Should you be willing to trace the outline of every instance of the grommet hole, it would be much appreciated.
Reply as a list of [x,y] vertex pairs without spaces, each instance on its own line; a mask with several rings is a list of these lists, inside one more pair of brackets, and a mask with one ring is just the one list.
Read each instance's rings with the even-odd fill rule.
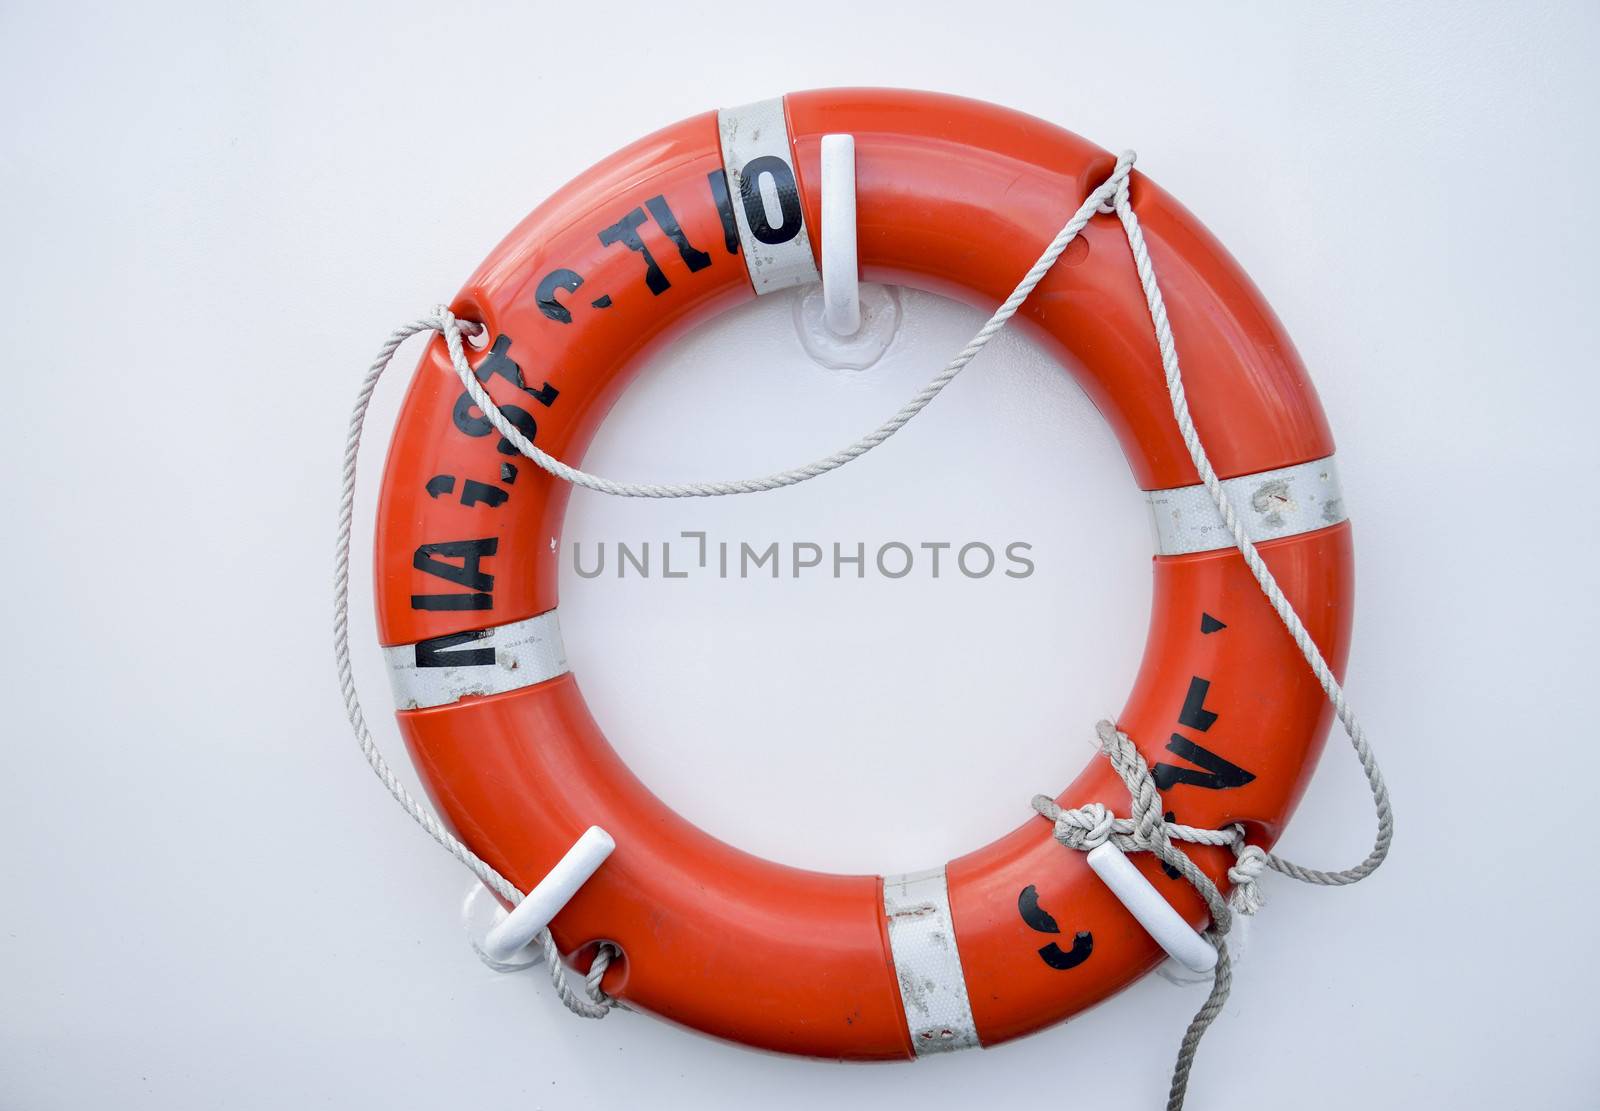
[[466,296],[448,306],[461,326],[464,341],[472,350],[481,351],[488,348],[493,336],[493,330],[488,324],[489,315],[474,297]]

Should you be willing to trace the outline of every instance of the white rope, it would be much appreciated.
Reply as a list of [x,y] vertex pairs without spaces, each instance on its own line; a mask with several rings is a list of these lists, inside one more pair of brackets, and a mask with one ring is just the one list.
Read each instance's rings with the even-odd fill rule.
[[[1226,942],[1234,912],[1253,914],[1263,905],[1257,879],[1267,867],[1306,883],[1335,886],[1355,883],[1373,873],[1386,858],[1393,839],[1392,803],[1375,756],[1339,682],[1246,532],[1204,448],[1190,413],[1174,338],[1158,279],[1124,178],[1117,185],[1113,200],[1099,211],[1117,215],[1125,231],[1156,336],[1173,415],[1194,466],[1260,589],[1285,627],[1332,705],[1365,773],[1378,823],[1373,846],[1362,862],[1337,872],[1308,868],[1246,843],[1242,826],[1225,831],[1205,831],[1164,821],[1164,808],[1150,772],[1129,738],[1106,721],[1097,726],[1103,750],[1120,774],[1133,799],[1133,818],[1112,820],[1099,802],[1065,811],[1044,795],[1033,799],[1036,811],[1055,822],[1057,839],[1069,847],[1085,851],[1110,838],[1122,849],[1151,851],[1182,874],[1207,902],[1213,920],[1206,936],[1219,951],[1212,990],[1183,1035],[1169,1091],[1168,1111],[1181,1110],[1200,1040],[1223,1007],[1231,990],[1231,969]],[[1221,900],[1213,883],[1171,840],[1217,845],[1206,837],[1224,833],[1236,859],[1227,874],[1234,888],[1227,902]]]
[[[891,418],[848,447],[801,467],[751,479],[683,484],[617,482],[573,468],[533,445],[491,400],[468,362],[462,335],[477,335],[482,325],[458,320],[446,307],[393,332],[366,373],[352,414],[345,456],[335,575],[335,658],[351,725],[364,756],[392,796],[429,835],[509,903],[520,902],[522,893],[445,829],[396,779],[371,738],[353,683],[348,640],[349,561],[357,456],[364,419],[377,382],[403,340],[422,331],[442,332],[454,371],[486,419],[523,455],[554,476],[575,485],[617,496],[660,498],[723,496],[779,489],[824,475],[878,447],[924,409],[973,359],[1005,325],[1095,213],[1116,214],[1123,225],[1153,325],[1174,416],[1191,459],[1253,577],[1296,644],[1336,712],[1366,775],[1378,821],[1373,848],[1359,864],[1336,872],[1307,868],[1244,842],[1244,829],[1208,830],[1165,821],[1150,771],[1130,739],[1106,721],[1099,726],[1101,745],[1135,800],[1132,818],[1115,818],[1101,802],[1064,810],[1044,795],[1034,798],[1035,809],[1055,823],[1057,838],[1073,849],[1087,850],[1111,840],[1124,850],[1151,851],[1184,876],[1204,897],[1213,921],[1207,935],[1220,953],[1211,993],[1185,1033],[1174,1072],[1168,1109],[1181,1109],[1199,1040],[1221,1009],[1232,983],[1225,938],[1235,912],[1251,914],[1261,906],[1258,880],[1265,867],[1313,885],[1347,885],[1369,876],[1386,858],[1393,836],[1392,805],[1375,757],[1337,679],[1249,537],[1205,451],[1189,410],[1172,329],[1151,258],[1130,198],[1129,176],[1135,155],[1125,151],[1107,180],[1091,193],[973,340]],[[548,929],[540,937],[558,995],[575,1014],[601,1018],[615,1003],[601,992],[598,984],[615,951],[603,944],[580,992],[573,989]],[[1225,901],[1213,882],[1172,841],[1231,848],[1236,858],[1227,875],[1233,890]]]
[[1061,255],[1104,204],[1109,203],[1130,172],[1134,155],[1126,152],[1105,182],[1092,192],[1047,247],[1021,281],[970,341],[931,381],[888,420],[846,448],[802,466],[764,476],[737,480],[681,484],[619,482],[585,472],[557,460],[533,444],[493,403],[468,362],[461,336],[462,325],[444,306],[436,310],[439,330],[443,333],[453,367],[467,393],[496,430],[523,455],[554,476],[575,485],[616,496],[654,498],[712,497],[768,491],[795,485],[830,472],[858,458],[885,442],[919,413],[976,357],[1010,320]]
[[[1150,851],[1149,840],[1135,819],[1115,817],[1104,804],[1093,802],[1074,808],[1062,808],[1050,796],[1036,795],[1031,802],[1035,812],[1054,823],[1056,838],[1069,848],[1087,852],[1109,842],[1125,852]],[[1237,825],[1221,830],[1196,827],[1161,819],[1160,824],[1170,840],[1213,847],[1226,847],[1235,852],[1236,860],[1228,872],[1231,886],[1228,901],[1233,910],[1252,915],[1263,904],[1257,881],[1266,864],[1266,855],[1260,848],[1245,843],[1243,827]],[[1156,804],[1160,800],[1152,779],[1150,785]],[[1102,720],[1097,729],[1115,728]]]
[[[376,746],[365,719],[354,683],[349,644],[348,596],[351,543],[358,454],[365,418],[378,380],[403,341],[416,333],[434,331],[441,325],[437,318],[423,318],[396,329],[384,344],[361,383],[349,424],[342,471],[343,478],[336,546],[334,644],[336,667],[349,721],[363,755],[388,792],[430,837],[473,872],[484,884],[514,906],[522,901],[523,893],[452,834],[402,785]],[[547,928],[535,937],[541,945],[556,994],[571,1012],[587,1018],[603,1018],[613,1002],[599,990],[599,981],[615,954],[612,946],[602,944],[594,959],[581,994],[570,985],[568,971]]]
[[1248,535],[1202,444],[1190,412],[1168,314],[1142,230],[1131,203],[1129,187],[1125,176],[1117,185],[1112,208],[1123,225],[1145,296],[1158,344],[1174,417],[1192,462],[1244,560],[1262,592],[1286,628],[1328,698],[1358,758],[1369,787],[1378,823],[1373,846],[1366,857],[1355,866],[1335,872],[1309,869],[1270,853],[1266,862],[1276,871],[1307,883],[1338,886],[1358,882],[1376,870],[1388,855],[1393,833],[1393,813],[1388,791],[1374,754],[1338,680]]

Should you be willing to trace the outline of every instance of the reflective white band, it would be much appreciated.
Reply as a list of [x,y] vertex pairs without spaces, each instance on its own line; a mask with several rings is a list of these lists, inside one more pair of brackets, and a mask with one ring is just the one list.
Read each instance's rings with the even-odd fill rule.
[[529,619],[476,631],[448,635],[411,644],[383,648],[391,676],[397,709],[418,709],[449,704],[469,696],[493,695],[541,683],[566,673],[569,669],[555,609]]
[[804,220],[782,97],[718,111],[719,130],[730,201],[736,222],[743,256],[756,294],[763,294],[820,280]]
[[883,878],[883,901],[891,952],[912,1043],[917,1056],[979,1046],[952,920],[944,867]]
[[[1347,520],[1334,455],[1311,462],[1227,479],[1222,484],[1252,541],[1259,542],[1310,532]],[[1235,544],[1205,486],[1199,485],[1145,492],[1152,514],[1157,555],[1174,555],[1231,548]]]

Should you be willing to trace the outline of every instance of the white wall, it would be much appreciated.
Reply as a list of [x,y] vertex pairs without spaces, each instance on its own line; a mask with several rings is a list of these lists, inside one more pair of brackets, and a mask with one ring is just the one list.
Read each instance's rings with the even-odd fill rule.
[[[1590,1106],[1594,962],[1588,793],[1597,773],[1594,410],[1596,7],[1520,11],[1459,3],[1236,7],[927,3],[898,5],[373,5],[13,6],[0,17],[0,293],[13,337],[0,427],[9,582],[0,605],[6,719],[0,783],[0,1104],[9,1108],[375,1106],[1011,1106],[1072,1098],[1108,1108],[1160,1106],[1176,1040],[1201,991],[1148,981],[1073,1024],[995,1050],[902,1066],[856,1068],[756,1055],[625,1014],[591,1025],[567,1016],[537,973],[497,978],[469,953],[456,914],[467,877],[411,827],[362,767],[343,723],[326,647],[336,467],[356,375],[389,327],[446,297],[514,220],[575,173],[645,131],[694,112],[796,89],[861,82],[951,90],[1032,111],[1114,147],[1128,146],[1233,249],[1281,314],[1313,373],[1335,429],[1357,536],[1361,603],[1349,686],[1385,761],[1400,815],[1395,856],[1372,883],[1333,893],[1274,881],[1235,992],[1195,1071],[1193,1107]],[[599,720],[650,785],[713,833],[792,863],[851,870],[918,868],[990,839],[1089,759],[1089,724],[1121,705],[1148,612],[1145,523],[1111,439],[1069,379],[1010,335],[897,441],[844,473],[781,496],[663,507],[575,498],[570,535],[592,541],[675,535],[1026,539],[1039,565],[1027,583],[647,583],[566,578],[563,611],[571,651]],[[620,477],[722,477],[792,464],[837,446],[887,413],[976,327],[973,312],[916,296],[887,364],[858,378],[821,371],[800,352],[783,298],[736,312],[655,361],[603,430],[588,462]],[[1353,763],[1335,742],[1284,847],[1302,860],[1339,865],[1364,851],[1370,818]],[[363,636],[359,677],[393,751],[380,658]],[[369,530],[380,448],[365,453],[361,528]],[[402,389],[399,375],[379,392],[379,441]],[[923,804],[908,809],[887,788],[903,772]],[[363,560],[355,627],[372,627]]]

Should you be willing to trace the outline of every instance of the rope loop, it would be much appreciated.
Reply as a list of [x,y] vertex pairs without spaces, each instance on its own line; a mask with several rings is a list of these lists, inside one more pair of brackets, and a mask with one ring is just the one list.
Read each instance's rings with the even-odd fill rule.
[[[1082,833],[1082,849],[1092,849],[1109,840],[1114,828],[1113,816],[1106,807],[1098,803],[1091,803],[1078,812],[1089,820],[1089,825]],[[1058,837],[1061,824],[1059,819],[1057,823]]]
[[1102,186],[1091,196],[1099,198],[1096,208],[1096,213],[1104,215],[1112,215],[1116,213],[1119,198],[1127,191],[1130,172],[1137,160],[1137,153],[1129,148],[1120,154],[1114,170]]
[[[431,317],[424,317],[397,328],[386,341],[363,378],[350,419],[343,460],[341,496],[337,527],[334,585],[334,651],[337,674],[350,726],[365,759],[386,790],[424,831],[504,901],[514,906],[521,902],[524,893],[456,837],[416,799],[394,773],[372,736],[356,689],[349,643],[349,601],[350,557],[359,448],[365,420],[377,382],[402,343],[414,334],[453,329],[457,344],[466,328],[442,307]],[[601,1018],[615,1005],[599,988],[599,980],[617,952],[604,944],[595,957],[581,992],[570,984],[570,974],[548,929],[535,938],[541,944],[558,999],[573,1013],[585,1018]]]
[[1116,819],[1104,805],[1096,802],[1072,809],[1063,808],[1047,796],[1037,794],[1031,802],[1035,811],[1053,822],[1055,838],[1069,848],[1087,852],[1109,841],[1115,841],[1123,848],[1123,842],[1131,842],[1130,823],[1125,820]]
[[829,455],[787,470],[745,479],[683,483],[621,482],[577,469],[549,455],[527,438],[493,402],[468,361],[462,334],[474,334],[483,326],[458,319],[446,305],[436,308],[434,316],[418,323],[429,324],[443,334],[452,367],[469,397],[495,429],[526,458],[551,475],[570,484],[615,496],[663,499],[728,496],[781,489],[822,476],[862,456],[884,443],[933,401],[997,335],[1096,214],[1115,210],[1107,207],[1124,194],[1136,155],[1126,150],[1104,182],[1090,193],[1009,295],[962,350],[894,415],[853,443]]
[[1226,875],[1230,884],[1229,904],[1231,909],[1240,914],[1255,915],[1265,902],[1258,880],[1268,866],[1268,854],[1258,846],[1245,843],[1242,838],[1234,847],[1236,859]]

